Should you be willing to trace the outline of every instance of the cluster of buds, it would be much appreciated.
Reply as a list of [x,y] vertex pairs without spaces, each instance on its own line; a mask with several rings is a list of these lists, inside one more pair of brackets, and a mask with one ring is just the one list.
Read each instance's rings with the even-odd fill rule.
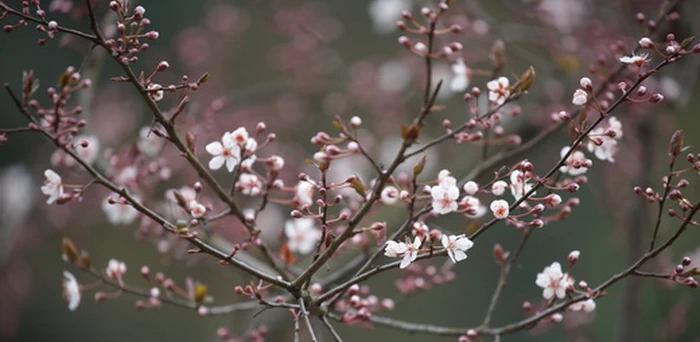
[[142,6],[138,6],[130,10],[130,0],[114,0],[109,3],[109,8],[117,14],[117,20],[116,31],[117,37],[108,39],[103,42],[104,46],[111,51],[114,55],[118,56],[121,62],[127,64],[138,60],[137,54],[148,49],[149,45],[147,42],[142,42],[141,39],[152,40],[157,40],[160,34],[156,31],[149,31],[145,32],[147,27],[151,24],[151,20],[144,16],[146,11]]
[[391,298],[379,299],[377,296],[370,294],[370,288],[365,285],[361,286],[354,284],[349,287],[344,296],[337,301],[335,305],[335,309],[342,314],[342,321],[347,324],[356,324],[369,321],[373,313],[383,311],[391,310],[395,307],[395,303]]
[[681,261],[681,263],[677,265],[671,273],[669,277],[671,280],[679,284],[693,288],[698,288],[700,284],[694,277],[695,276],[700,275],[700,271],[696,267],[690,268],[688,267],[691,265],[692,261],[690,257],[684,257]]
[[462,26],[455,24],[442,28],[436,27],[440,17],[446,12],[449,6],[446,0],[439,4],[436,9],[425,7],[421,9],[421,14],[426,23],[422,23],[414,17],[412,13],[406,10],[402,14],[403,20],[397,22],[397,26],[399,30],[421,36],[428,36],[430,43],[426,44],[420,41],[414,42],[406,36],[402,36],[398,38],[399,43],[417,55],[422,57],[431,58],[448,58],[461,51],[463,47],[461,43],[455,41],[444,45],[435,52],[431,50],[432,37],[436,35],[442,35],[462,32]]
[[264,297],[266,292],[272,285],[263,285],[262,279],[256,284],[252,282],[244,286],[239,285],[235,286],[234,290],[237,294],[248,297],[254,299],[260,300]]
[[67,145],[71,143],[74,136],[78,134],[81,128],[85,126],[85,120],[79,118],[83,110],[79,105],[71,109],[65,108],[73,93],[79,90],[89,87],[92,82],[88,79],[82,79],[80,73],[73,67],[69,67],[60,75],[56,88],[50,87],[46,90],[50,101],[50,106],[44,107],[34,98],[34,94],[38,88],[38,81],[34,76],[33,71],[25,71],[23,74],[21,103],[28,108],[35,111],[37,116],[41,119],[40,127],[30,122],[30,129],[37,130],[45,130],[54,134],[56,140],[62,145]]
[[[357,137],[357,130],[362,124],[362,119],[357,116],[353,116],[347,123],[337,116],[333,121],[333,125],[340,131],[337,136],[331,136],[325,132],[317,132],[311,139],[311,143],[322,146],[320,150],[314,154],[313,159],[319,169],[323,171],[328,169],[332,161],[338,159],[353,156],[361,151],[361,147]],[[346,146],[340,147],[341,144]]]

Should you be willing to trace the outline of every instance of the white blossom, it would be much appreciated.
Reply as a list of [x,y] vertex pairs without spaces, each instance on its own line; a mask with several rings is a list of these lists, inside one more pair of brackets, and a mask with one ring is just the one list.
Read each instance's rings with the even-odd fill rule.
[[394,258],[403,256],[408,251],[408,247],[406,243],[393,241],[394,240],[388,240],[385,245],[385,256]]
[[588,94],[582,89],[578,89],[574,92],[572,102],[573,104],[578,106],[582,106],[588,102]]
[[236,188],[240,190],[242,194],[250,196],[255,196],[259,194],[262,190],[263,185],[260,179],[256,175],[247,173],[242,173],[239,178],[239,179],[236,183]]
[[443,246],[446,250],[451,260],[452,260],[454,264],[467,258],[466,251],[473,247],[474,243],[468,238],[464,234],[458,235],[453,235],[447,236],[447,234],[443,234],[441,240]]
[[285,224],[285,234],[287,238],[287,244],[290,250],[303,255],[311,253],[314,249],[318,241],[320,240],[322,232],[315,227],[314,219],[310,218],[302,218],[298,219],[288,220]]
[[428,236],[429,231],[429,227],[422,221],[418,221],[413,224],[412,230],[412,234],[417,237],[424,238]]
[[106,269],[106,273],[107,277],[114,279],[121,279],[121,278],[125,273],[127,269],[126,264],[115,259],[110,259],[108,263],[108,265]]
[[192,217],[195,218],[200,218],[204,216],[206,212],[206,207],[200,203],[195,200],[193,200],[188,203],[188,208]]
[[525,178],[525,174],[519,170],[514,170],[510,176],[511,186],[510,184],[511,193],[516,200],[518,200],[532,189],[532,184],[527,183],[528,179]]
[[624,56],[619,59],[621,63],[630,64],[634,64],[638,66],[642,66],[646,64],[650,61],[649,56],[647,53],[638,55],[633,53],[629,56]]
[[[623,135],[622,124],[616,117],[609,117],[607,124],[607,128],[603,127],[598,127],[591,131],[590,136],[592,137],[587,144],[587,149],[595,155],[600,160],[612,162],[615,162],[614,155],[619,151],[618,141]],[[614,138],[606,134],[607,130],[614,132]]]
[[[567,173],[573,176],[584,174],[589,170],[587,166],[593,162],[587,159],[583,152],[577,150],[570,154],[563,165],[558,169],[563,173]],[[562,158],[570,151],[571,147],[569,146],[564,146],[560,152],[560,157]]]
[[502,76],[497,79],[489,81],[487,84],[487,88],[489,89],[489,101],[497,104],[498,105],[502,105],[510,95],[510,91],[509,82],[508,78]]
[[405,268],[412,262],[416,260],[419,251],[422,243],[422,239],[418,237],[415,237],[414,242],[406,244],[407,252],[403,256],[402,263],[401,261],[400,267],[401,269]]
[[464,210],[465,214],[472,216],[478,215],[481,210],[481,203],[478,198],[468,195],[463,197],[460,201],[459,206]]
[[477,193],[479,189],[479,187],[477,183],[473,181],[468,181],[468,182],[464,184],[463,188],[466,194],[471,195],[473,195]]
[[385,256],[394,258],[397,257],[401,257],[403,258],[400,264],[401,269],[405,268],[412,262],[416,259],[422,243],[422,237],[416,236],[413,243],[406,243],[391,241],[387,241],[385,248]]
[[44,173],[46,179],[41,188],[42,193],[48,197],[46,204],[52,204],[62,196],[64,191],[61,177],[57,173],[50,169],[46,169]]
[[439,214],[446,214],[455,211],[458,207],[457,200],[459,196],[459,190],[456,184],[456,180],[452,177],[446,177],[436,186],[431,187],[430,193],[431,192],[433,211]]
[[494,195],[499,196],[503,195],[508,185],[505,181],[500,180],[493,183],[492,188],[491,190]]
[[68,307],[70,311],[75,311],[79,305],[81,300],[81,295],[80,286],[76,279],[74,275],[67,271],[63,271],[63,294],[64,298],[68,301]]
[[218,170],[225,163],[229,172],[233,172],[234,168],[240,161],[240,148],[232,133],[226,132],[223,136],[221,142],[217,141],[210,143],[205,147],[206,151],[213,156],[209,163],[209,168],[212,170]]
[[566,290],[569,284],[568,275],[562,272],[561,265],[557,262],[555,262],[545,268],[542,273],[538,273],[536,281],[536,285],[543,288],[543,297],[548,300],[555,296],[560,299],[564,298],[566,294]]
[[148,93],[152,100],[156,102],[157,102],[162,100],[164,96],[164,92],[161,85],[157,83],[151,83],[146,87],[149,91]]
[[500,219],[504,219],[508,217],[509,215],[509,205],[507,201],[503,200],[495,200],[490,204],[490,208],[495,218]]

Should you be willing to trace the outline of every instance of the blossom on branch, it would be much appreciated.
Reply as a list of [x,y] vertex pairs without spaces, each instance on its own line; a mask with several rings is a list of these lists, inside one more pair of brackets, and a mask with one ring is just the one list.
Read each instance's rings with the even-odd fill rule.
[[509,205],[507,201],[503,200],[495,200],[490,204],[490,208],[493,214],[496,219],[506,219],[509,215]]
[[46,169],[44,173],[46,179],[41,188],[42,193],[48,197],[46,204],[52,204],[62,196],[64,191],[62,183],[62,179],[57,173],[50,169]]
[[532,189],[532,184],[528,183],[528,180],[525,173],[519,170],[513,170],[510,176],[511,185],[510,186],[512,196],[517,200],[518,200]]
[[489,101],[490,101],[500,106],[500,105],[504,104],[507,99],[510,95],[509,79],[502,76],[497,79],[489,81],[487,84],[487,88],[489,89]]
[[[569,174],[573,176],[585,174],[592,163],[590,159],[586,158],[585,154],[582,152],[577,150],[570,154],[567,158],[565,162],[560,168],[560,172]],[[564,146],[559,153],[562,158],[570,151],[571,147],[569,146]]]
[[[234,168],[240,161],[241,153],[240,146],[234,138],[233,134],[227,131],[223,136],[221,142],[216,141],[208,144],[204,149],[213,156],[209,163],[209,168],[213,170],[217,170],[225,164],[229,172],[233,172]],[[246,140],[247,138],[247,132],[246,134]]]
[[403,269],[407,267],[412,262],[416,259],[419,251],[422,244],[422,238],[417,235],[414,239],[413,243],[407,242],[407,243],[391,241],[387,241],[385,247],[385,256],[394,258],[399,257],[403,258],[400,264],[400,268]]
[[547,300],[549,300],[555,296],[560,299],[564,298],[566,294],[566,290],[569,284],[568,274],[562,272],[561,265],[557,262],[555,262],[545,268],[542,273],[537,274],[536,285],[543,288],[543,297]]
[[443,234],[441,240],[442,245],[446,250],[451,260],[452,260],[454,264],[467,258],[466,251],[473,247],[474,243],[468,238],[464,234],[447,236],[446,234]]
[[441,180],[437,186],[431,187],[430,191],[432,199],[433,212],[443,215],[457,210],[458,206],[457,200],[459,196],[459,189],[456,185],[456,179],[450,176],[446,176]]

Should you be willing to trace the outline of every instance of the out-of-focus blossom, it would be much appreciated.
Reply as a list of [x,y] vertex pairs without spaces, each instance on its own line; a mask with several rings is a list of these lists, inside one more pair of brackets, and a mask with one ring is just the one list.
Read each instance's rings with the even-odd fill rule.
[[382,190],[380,198],[383,203],[388,205],[392,205],[396,203],[398,201],[399,197],[399,192],[395,187],[391,186],[387,186]]
[[648,54],[642,54],[638,55],[633,53],[629,56],[624,56],[619,58],[620,62],[627,64],[633,64],[637,66],[643,66],[647,64],[651,59],[650,59]]
[[572,102],[574,105],[581,106],[585,105],[588,101],[588,94],[582,89],[578,89],[574,92]]
[[450,88],[454,93],[464,92],[468,87],[470,83],[471,71],[465,64],[463,59],[460,58],[451,66],[453,74],[454,74],[450,82]]
[[568,308],[572,311],[581,311],[589,313],[594,311],[596,307],[596,302],[592,299],[588,299],[588,300],[577,302],[573,304],[571,304]]
[[[591,152],[600,160],[612,162],[615,161],[614,157],[618,150],[618,140],[623,136],[622,123],[615,117],[609,117],[608,122],[608,127],[598,127],[591,131],[590,135],[591,139],[587,142],[587,149]],[[607,133],[609,131],[614,133],[614,138],[605,133]]]
[[63,283],[62,281],[63,295],[68,303],[68,307],[70,311],[75,311],[79,305],[81,300],[81,295],[80,286],[76,279],[74,275],[67,271],[64,271],[63,274]]
[[380,89],[388,93],[393,94],[397,93],[406,88],[410,84],[411,76],[411,70],[406,67],[403,63],[395,60],[390,60],[381,65],[378,71],[378,85]]
[[315,225],[314,219],[310,218],[301,218],[299,219],[288,220],[285,224],[285,234],[287,238],[287,244],[290,250],[303,255],[311,253],[313,251],[321,237],[321,232]]
[[41,188],[42,193],[48,197],[46,204],[52,204],[63,195],[64,191],[61,177],[57,173],[50,169],[46,169],[44,173],[46,179]]
[[139,131],[139,138],[136,145],[138,150],[143,154],[152,157],[157,155],[163,147],[165,140],[152,132],[150,126],[143,126]]
[[314,186],[310,183],[306,181],[300,181],[296,187],[296,193],[295,197],[301,207],[306,206],[310,206],[313,202]]
[[[113,195],[110,195],[103,200],[102,205],[102,209],[106,215],[109,222],[114,225],[127,225],[132,223],[138,216],[139,212],[130,205],[126,204],[117,203],[111,204],[110,199]],[[134,196],[137,200],[139,199],[135,196]]]
[[373,0],[370,4],[368,9],[370,17],[372,21],[374,30],[378,33],[383,34],[389,34],[397,29],[397,21],[401,19],[402,10],[409,10],[412,4],[412,0]]

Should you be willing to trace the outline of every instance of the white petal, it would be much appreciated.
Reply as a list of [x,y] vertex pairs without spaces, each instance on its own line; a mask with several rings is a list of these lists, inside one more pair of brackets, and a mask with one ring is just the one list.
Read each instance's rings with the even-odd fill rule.
[[235,167],[238,163],[238,159],[231,157],[227,157],[226,159],[225,157],[226,165],[226,166],[229,172],[233,172],[233,171]]
[[406,254],[403,258],[401,263],[400,264],[400,268],[403,269],[407,267],[412,262],[410,254]]
[[212,155],[217,156],[217,155],[221,155],[223,152],[223,147],[221,143],[217,141],[207,144],[205,147],[206,151]]
[[474,243],[469,239],[465,237],[464,237],[457,239],[455,244],[457,249],[464,251],[468,250],[473,247]]
[[460,250],[455,250],[454,252],[454,256],[453,260],[455,263],[463,260],[467,258],[467,254]]
[[210,160],[209,164],[209,168],[212,170],[217,170],[221,168],[225,161],[225,158],[222,156],[216,156]]
[[55,183],[61,183],[61,178],[57,173],[50,169],[46,169],[44,173],[45,176],[50,182]]
[[549,299],[553,297],[554,295],[554,291],[552,288],[548,287],[543,290],[543,296],[545,299]]
[[453,263],[457,263],[456,259],[455,261],[455,256],[453,251],[450,249],[448,249],[447,252],[449,257]]

